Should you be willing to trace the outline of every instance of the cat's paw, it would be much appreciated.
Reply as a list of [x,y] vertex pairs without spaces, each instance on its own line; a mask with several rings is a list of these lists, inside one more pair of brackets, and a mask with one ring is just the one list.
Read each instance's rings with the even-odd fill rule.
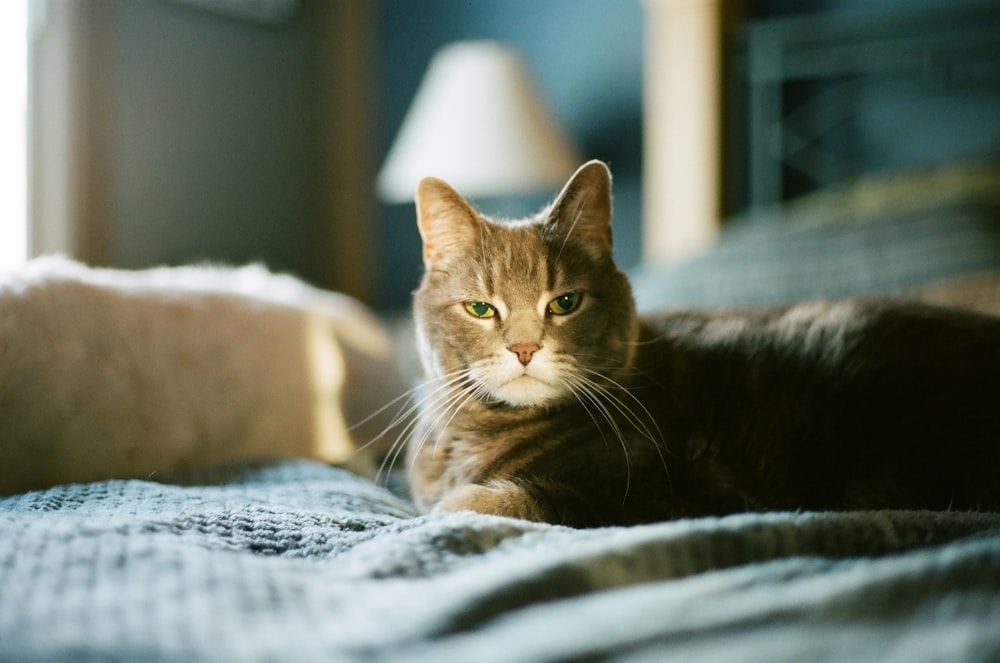
[[485,514],[503,516],[539,522],[554,522],[553,515],[548,507],[543,504],[526,489],[514,481],[496,479],[483,484],[466,484],[448,491],[434,507],[434,511],[461,511],[466,510]]

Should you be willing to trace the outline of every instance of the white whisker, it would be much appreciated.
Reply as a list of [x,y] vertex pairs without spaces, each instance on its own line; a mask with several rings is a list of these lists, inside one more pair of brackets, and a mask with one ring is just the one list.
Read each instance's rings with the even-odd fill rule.
[[[581,371],[597,376],[608,383],[617,390],[628,396],[642,411],[645,417],[640,417],[629,408],[622,399],[615,395],[607,388],[593,382],[595,388],[597,388],[613,402],[620,413],[627,418],[632,425],[646,438],[658,445],[663,444],[663,435],[655,419],[643,403],[623,385],[601,373],[580,366]],[[649,420],[656,432],[655,436],[642,419]]]
[[[626,464],[626,481],[625,492],[623,496],[623,503],[627,499],[631,484],[631,476],[632,460],[624,433],[613,414],[602,399],[603,392],[602,388],[591,380],[581,375],[571,374],[567,380],[581,404],[595,422],[595,426],[603,437],[603,432],[599,423],[587,405],[588,401],[608,424],[620,444]],[[580,397],[581,393],[586,400]]]
[[[615,413],[642,436],[651,442],[659,458],[668,482],[670,478],[669,468],[664,455],[665,444],[661,429],[650,411],[627,387],[598,371],[578,366],[580,372],[596,376],[597,380],[581,375],[576,376],[577,383],[585,383],[588,387],[602,403],[603,416],[609,420],[616,419]],[[617,424],[614,424],[616,433],[622,440],[622,445],[626,445],[624,433]],[[630,406],[626,399],[618,396],[617,392],[623,393],[638,406],[638,410]],[[606,386],[599,383],[598,379],[610,384]]]
[[[468,376],[469,370],[459,370],[447,375],[436,378],[409,390],[405,396],[412,398],[410,404],[398,414],[390,425],[378,435],[376,439],[383,437],[389,431],[405,421],[405,426],[399,431],[386,457],[381,464],[376,476],[377,480],[394,466],[405,449],[410,439],[416,432],[422,421],[421,416],[414,416],[421,412],[435,412],[443,406],[448,407],[454,396],[450,396],[442,401],[440,399],[461,383]],[[423,390],[419,399],[413,401],[412,397]],[[417,443],[417,448],[422,445],[426,438]]]

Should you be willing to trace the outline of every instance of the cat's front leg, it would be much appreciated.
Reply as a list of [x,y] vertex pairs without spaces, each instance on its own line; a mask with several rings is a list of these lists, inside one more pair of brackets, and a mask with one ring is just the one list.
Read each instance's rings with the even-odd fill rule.
[[539,522],[557,522],[556,514],[544,503],[530,491],[515,481],[504,479],[492,479],[483,484],[465,484],[448,491],[434,507],[434,511],[458,511],[467,510],[485,514],[503,516]]

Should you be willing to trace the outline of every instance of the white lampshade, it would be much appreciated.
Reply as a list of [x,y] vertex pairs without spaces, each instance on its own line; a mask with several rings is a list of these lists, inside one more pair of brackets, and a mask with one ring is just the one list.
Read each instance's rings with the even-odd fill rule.
[[519,57],[501,44],[490,41],[467,41],[447,45],[433,59],[377,179],[377,190],[380,197],[389,202],[411,201],[418,182],[426,176],[440,177],[469,198],[513,196],[558,188],[580,163],[578,153],[541,100],[526,68]]

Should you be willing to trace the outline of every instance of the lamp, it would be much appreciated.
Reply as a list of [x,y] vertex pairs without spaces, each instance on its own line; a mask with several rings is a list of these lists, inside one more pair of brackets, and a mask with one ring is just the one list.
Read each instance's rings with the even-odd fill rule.
[[411,201],[418,182],[425,176],[441,177],[470,199],[521,195],[560,187],[579,164],[578,153],[545,106],[520,58],[507,47],[492,41],[464,41],[445,46],[432,59],[424,78],[376,181],[378,195],[387,202]]

